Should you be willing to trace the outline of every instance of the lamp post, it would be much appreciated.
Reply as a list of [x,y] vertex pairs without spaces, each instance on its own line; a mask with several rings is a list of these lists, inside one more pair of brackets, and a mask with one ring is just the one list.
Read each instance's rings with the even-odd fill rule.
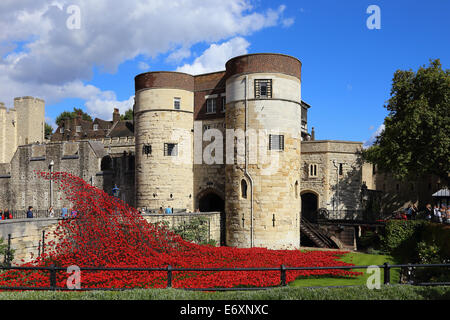
[[51,172],[50,187],[50,205],[52,208],[53,204],[53,176],[54,162],[52,159],[49,164],[50,174]]

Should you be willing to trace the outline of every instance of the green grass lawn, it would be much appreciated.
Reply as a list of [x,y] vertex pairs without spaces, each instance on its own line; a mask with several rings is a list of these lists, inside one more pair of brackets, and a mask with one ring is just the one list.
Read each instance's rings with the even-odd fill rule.
[[[365,285],[370,274],[367,274],[365,269],[354,269],[353,271],[362,272],[365,274],[355,278],[333,277],[327,277],[323,276],[317,277],[312,277],[297,279],[289,284],[290,286],[297,287],[333,286],[358,285]],[[390,264],[395,264],[394,260],[391,256],[383,255],[378,255],[358,253],[351,252],[342,257],[340,260],[346,262],[359,266],[381,265],[387,262]],[[400,269],[391,269],[391,283],[394,284],[399,283]],[[380,270],[381,274],[381,281],[383,281],[383,270]]]

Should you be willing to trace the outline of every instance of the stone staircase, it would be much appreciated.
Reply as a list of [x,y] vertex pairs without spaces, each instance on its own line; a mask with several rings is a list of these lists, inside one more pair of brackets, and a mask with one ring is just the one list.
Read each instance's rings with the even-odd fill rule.
[[309,222],[306,218],[302,217],[300,227],[300,232],[307,236],[314,244],[321,248],[337,248],[339,247],[324,231],[320,229],[320,227]]

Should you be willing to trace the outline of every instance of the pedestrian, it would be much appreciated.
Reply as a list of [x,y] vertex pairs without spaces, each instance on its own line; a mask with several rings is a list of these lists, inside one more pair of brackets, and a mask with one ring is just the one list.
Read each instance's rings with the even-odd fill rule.
[[65,207],[64,206],[61,210],[61,214],[63,219],[67,219],[68,217],[68,209]]
[[3,212],[3,216],[2,214],[3,220],[9,219],[13,218],[9,216],[11,216],[11,214],[8,208],[6,208]]
[[76,218],[77,214],[77,212],[73,207],[71,213],[71,218]]
[[165,213],[167,214],[171,214],[172,212],[172,210],[170,206],[169,206],[165,209]]
[[407,208],[405,210],[405,214],[407,218],[407,220],[411,220],[412,218],[412,207],[410,203]]
[[433,215],[434,215],[431,204],[427,204],[426,206],[425,213],[425,219],[431,221]]
[[50,217],[54,217],[54,210],[52,206],[50,206],[48,210],[48,216]]
[[27,218],[33,218],[33,208],[34,207],[30,206],[29,205],[28,209],[26,216],[27,214]]
[[163,214],[164,212],[163,207],[160,207],[158,212],[159,214]]

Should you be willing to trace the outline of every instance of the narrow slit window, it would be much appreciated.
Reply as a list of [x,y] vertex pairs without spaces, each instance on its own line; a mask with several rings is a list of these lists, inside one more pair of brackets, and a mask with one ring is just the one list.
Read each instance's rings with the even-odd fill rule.
[[247,184],[246,180],[242,179],[241,182],[241,197],[245,199],[247,198]]

